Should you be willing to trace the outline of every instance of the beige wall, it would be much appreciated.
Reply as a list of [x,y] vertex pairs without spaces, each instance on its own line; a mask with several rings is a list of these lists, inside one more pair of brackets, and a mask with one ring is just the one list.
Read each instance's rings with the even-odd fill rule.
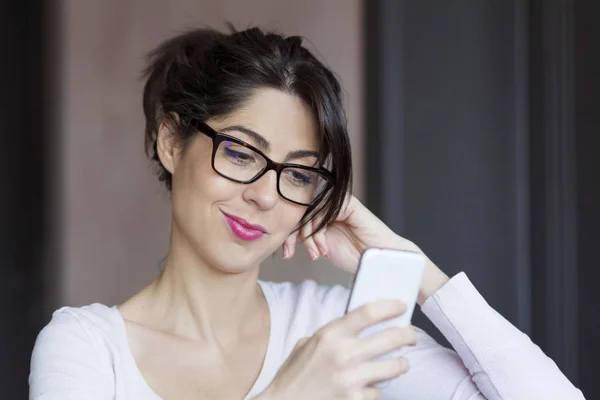
[[[360,0],[313,0],[307,1],[261,0],[252,1],[234,0],[112,0],[94,1],[66,0],[61,3],[60,63],[59,150],[55,169],[63,184],[57,192],[58,218],[61,222],[57,235],[59,303],[77,305],[95,302],[116,304],[140,289],[157,274],[159,262],[165,254],[170,225],[168,195],[158,183],[143,152],[143,122],[141,108],[141,82],[139,75],[145,53],[163,39],[183,29],[205,24],[220,28],[227,19],[239,27],[257,24],[281,29],[287,34],[300,34],[307,37],[340,78],[345,89],[349,126],[355,159],[356,189],[359,196],[362,190],[361,172],[363,168],[361,149],[362,20]],[[282,280],[315,279],[324,283],[349,283],[349,277],[323,262],[311,263],[304,250],[295,260],[283,263],[278,257],[266,260],[260,274],[263,279]]]

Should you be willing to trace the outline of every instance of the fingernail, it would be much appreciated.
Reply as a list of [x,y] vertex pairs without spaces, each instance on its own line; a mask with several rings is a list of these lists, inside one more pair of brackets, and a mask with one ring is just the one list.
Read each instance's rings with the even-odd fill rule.
[[316,254],[313,250],[309,250],[309,252],[310,256],[313,261],[317,260],[317,258],[318,258]]

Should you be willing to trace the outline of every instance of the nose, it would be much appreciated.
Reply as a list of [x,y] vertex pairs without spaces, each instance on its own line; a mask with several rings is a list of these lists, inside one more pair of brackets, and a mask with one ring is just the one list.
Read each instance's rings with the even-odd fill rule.
[[279,195],[277,191],[277,171],[271,170],[254,182],[250,184],[246,185],[243,195],[243,197],[246,201],[254,203],[261,209],[265,210],[274,207],[276,203],[279,199]]

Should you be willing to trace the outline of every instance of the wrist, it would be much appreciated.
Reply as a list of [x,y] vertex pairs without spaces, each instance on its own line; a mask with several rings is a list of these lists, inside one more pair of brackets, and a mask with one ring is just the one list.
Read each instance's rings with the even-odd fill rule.
[[423,255],[426,259],[426,265],[423,278],[417,299],[417,302],[421,307],[425,301],[445,285],[449,281],[449,277],[434,264],[423,252],[416,244],[397,235],[394,236],[396,237],[390,240],[392,244],[391,248],[394,248],[400,250],[417,252]]
[[428,298],[434,294],[440,289],[448,282],[450,278],[434,264],[427,258],[427,263],[422,283],[419,292],[417,301],[420,307],[422,306]]

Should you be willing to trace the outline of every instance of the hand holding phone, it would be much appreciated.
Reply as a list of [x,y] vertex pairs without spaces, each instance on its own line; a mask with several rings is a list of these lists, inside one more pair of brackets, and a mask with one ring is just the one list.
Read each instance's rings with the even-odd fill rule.
[[[397,250],[370,248],[363,253],[354,281],[346,309],[346,313],[371,302],[390,299],[402,301],[406,307],[406,312],[402,315],[393,319],[382,322],[369,327],[360,334],[361,337],[367,337],[391,327],[406,327],[410,325],[426,264],[426,260],[424,256],[418,253]],[[397,357],[400,350],[397,350],[375,359],[382,360]]]
[[[369,249],[362,256],[348,302],[345,315],[330,322],[321,328],[311,337],[300,340],[267,389],[258,397],[262,400],[281,399],[295,399],[327,400],[334,398],[349,398],[360,395],[364,398],[379,398],[379,388],[384,387],[385,383],[405,373],[408,367],[405,359],[393,359],[396,349],[415,343],[414,331],[401,335],[389,331],[381,332],[388,327],[404,327],[409,326],[425,266],[425,258],[417,253],[393,250]],[[398,302],[389,300],[401,300],[404,304],[404,309],[398,306]]]
[[255,400],[309,400],[322,400],[361,398],[367,399],[381,398],[380,391],[375,385],[397,378],[406,372],[408,368],[406,360],[401,358],[372,362],[376,357],[407,345],[415,344],[414,330],[401,335],[389,331],[379,333],[367,338],[359,338],[360,332],[373,325],[402,315],[406,309],[396,301],[382,300],[358,308],[339,318],[330,321],[311,336],[298,341],[295,347],[270,384]]

